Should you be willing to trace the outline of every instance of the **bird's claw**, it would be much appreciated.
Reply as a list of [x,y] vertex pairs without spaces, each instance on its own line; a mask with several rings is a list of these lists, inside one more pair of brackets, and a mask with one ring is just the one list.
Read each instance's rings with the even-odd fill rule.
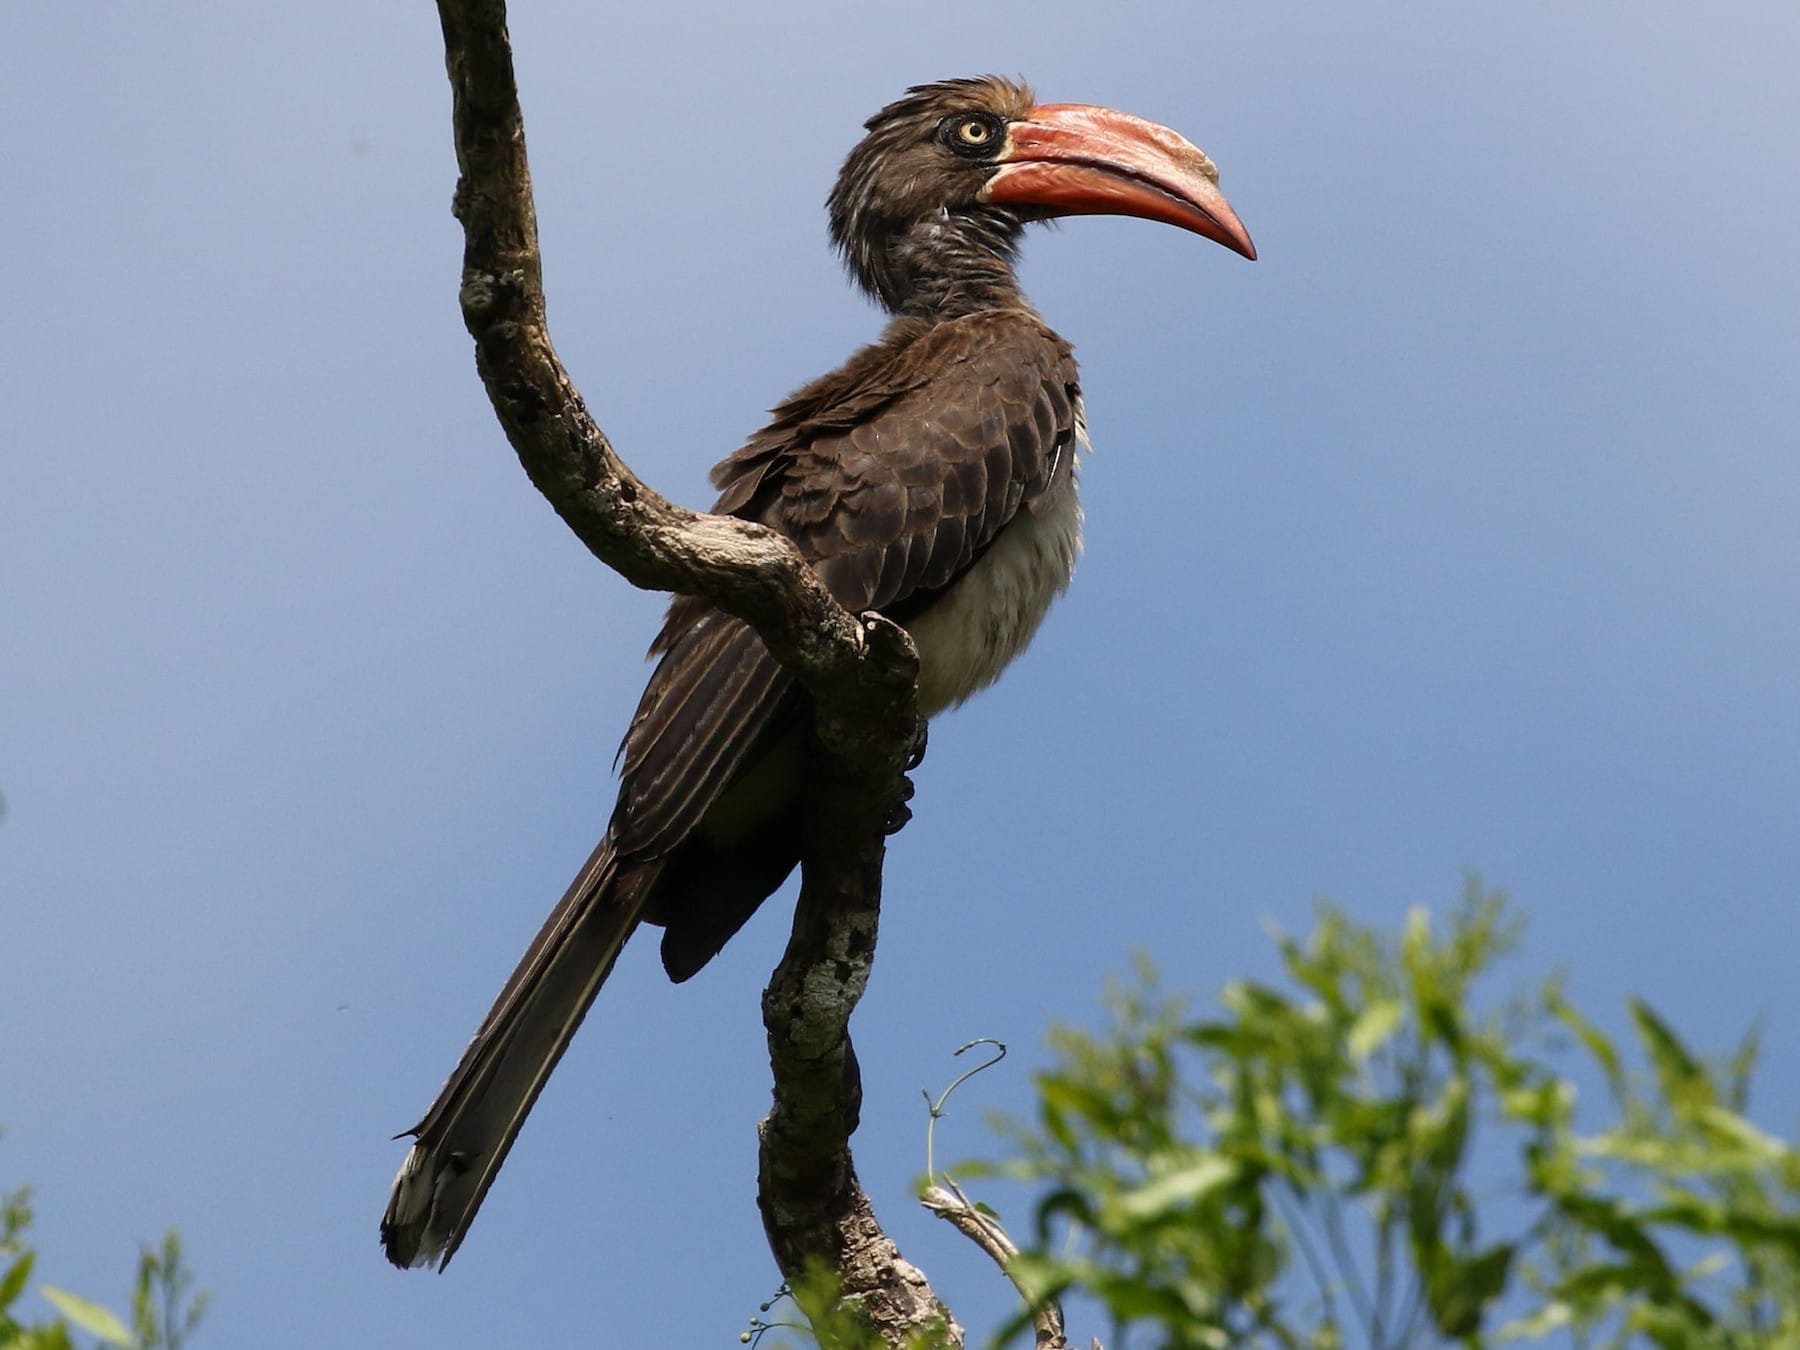
[[904,771],[910,773],[921,765],[926,754],[928,739],[928,722],[923,716],[918,718],[914,740],[909,752]]
[[890,836],[899,832],[911,819],[913,813],[907,804],[914,795],[915,787],[911,779],[903,775],[900,780],[900,790],[884,825],[884,833]]

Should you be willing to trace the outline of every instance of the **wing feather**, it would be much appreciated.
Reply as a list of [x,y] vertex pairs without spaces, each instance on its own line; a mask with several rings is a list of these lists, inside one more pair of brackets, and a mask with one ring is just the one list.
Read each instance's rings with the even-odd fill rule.
[[[1027,309],[972,314],[921,331],[904,327],[778,408],[769,426],[715,469],[719,511],[760,521],[792,537],[839,602],[853,610],[877,609],[904,620],[973,565],[1014,514],[1047,492],[1072,459],[1077,378],[1070,348]],[[683,597],[675,601],[652,652],[661,656],[622,748],[621,792],[610,833],[622,857],[656,857],[679,844],[768,740],[792,724],[805,706],[796,685],[748,627],[704,602]]]

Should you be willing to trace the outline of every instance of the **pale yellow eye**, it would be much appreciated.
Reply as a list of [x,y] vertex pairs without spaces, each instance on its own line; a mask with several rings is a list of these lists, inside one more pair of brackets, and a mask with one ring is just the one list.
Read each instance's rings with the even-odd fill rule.
[[971,118],[963,121],[957,128],[957,136],[963,144],[970,146],[983,146],[989,143],[993,134],[992,128],[986,121]]

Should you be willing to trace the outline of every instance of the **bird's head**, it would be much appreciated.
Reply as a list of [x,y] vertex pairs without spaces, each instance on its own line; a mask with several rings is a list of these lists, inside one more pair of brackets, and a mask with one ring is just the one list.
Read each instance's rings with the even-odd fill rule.
[[858,282],[892,309],[902,309],[935,263],[979,262],[985,254],[1009,268],[1020,228],[1024,222],[1078,214],[1130,215],[1172,224],[1214,240],[1252,260],[1257,255],[1249,236],[1217,186],[1218,172],[1204,153],[1172,129],[1117,110],[1082,104],[1039,104],[1025,84],[991,76],[918,86],[868,120],[864,139],[848,155],[828,202],[832,236]]

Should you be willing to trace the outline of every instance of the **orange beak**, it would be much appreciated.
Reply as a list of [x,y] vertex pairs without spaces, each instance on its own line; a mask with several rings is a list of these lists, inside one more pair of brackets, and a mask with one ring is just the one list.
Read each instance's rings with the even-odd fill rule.
[[1170,224],[1205,236],[1254,261],[1257,255],[1250,237],[1217,186],[1217,171],[1203,152],[1170,128],[1117,110],[1083,104],[1038,105],[1009,126],[1005,147],[996,160],[1001,165],[978,194],[983,201],[1036,208],[1045,215],[1110,214],[1134,216]]

